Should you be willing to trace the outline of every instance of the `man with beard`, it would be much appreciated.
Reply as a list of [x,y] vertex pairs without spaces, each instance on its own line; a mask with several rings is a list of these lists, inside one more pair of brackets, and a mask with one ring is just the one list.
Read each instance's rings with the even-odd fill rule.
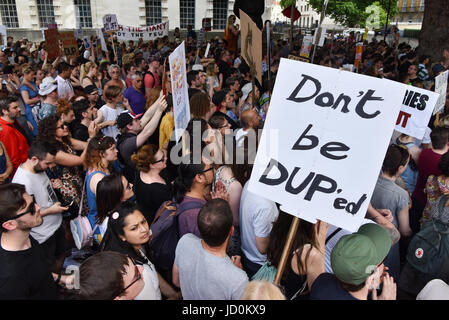
[[[24,185],[27,193],[33,195],[38,206],[43,209],[39,212],[43,219],[43,223],[32,228],[30,234],[41,246],[44,252],[45,260],[55,273],[59,274],[65,257],[66,248],[65,233],[62,224],[62,211],[68,210],[68,207],[62,207],[58,200],[53,188],[50,180],[44,170],[55,166],[54,160],[57,152],[57,148],[45,141],[36,141],[29,147],[28,158],[17,170],[12,182]],[[54,181],[54,185],[60,184],[60,181]]]
[[43,221],[40,207],[36,204],[34,195],[27,193],[24,186],[19,184],[8,184],[0,186],[0,259],[0,300],[11,299],[17,300],[34,299],[57,299],[57,290],[50,271],[50,266],[46,263],[43,249],[34,238],[30,237],[31,230],[42,225]]
[[16,120],[21,114],[18,97],[14,96],[11,96],[0,99],[0,124],[2,128],[0,132],[0,140],[4,145],[13,165],[13,170],[10,177],[12,177],[20,164],[26,161],[29,147],[29,143],[26,139],[26,134],[24,130]]

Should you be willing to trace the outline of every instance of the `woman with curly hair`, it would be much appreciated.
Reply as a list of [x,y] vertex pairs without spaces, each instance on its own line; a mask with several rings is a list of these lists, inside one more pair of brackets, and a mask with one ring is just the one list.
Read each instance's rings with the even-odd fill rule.
[[[37,140],[46,141],[56,146],[58,150],[55,157],[56,166],[46,171],[50,179],[59,179],[61,183],[60,191],[62,199],[60,199],[62,203],[69,204],[72,202],[79,207],[81,199],[83,184],[83,175],[79,167],[84,161],[86,155],[87,143],[73,138],[71,136],[67,126],[61,119],[54,115],[52,115],[40,121],[38,125],[38,131]],[[92,124],[89,128],[89,136],[92,137],[95,135],[95,128]],[[79,157],[76,151],[83,151]]]
[[113,138],[106,136],[96,136],[90,140],[87,147],[87,151],[84,163],[85,168],[87,169],[86,176],[86,195],[89,205],[89,211],[88,218],[91,224],[93,229],[97,223],[97,215],[96,192],[98,183],[106,176],[110,175],[113,171],[113,163],[117,158],[118,151]]

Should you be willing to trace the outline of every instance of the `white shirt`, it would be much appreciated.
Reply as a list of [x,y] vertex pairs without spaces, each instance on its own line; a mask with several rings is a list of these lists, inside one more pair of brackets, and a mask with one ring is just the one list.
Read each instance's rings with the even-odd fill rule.
[[265,238],[269,236],[272,228],[272,224],[277,218],[279,213],[275,202],[269,200],[249,191],[248,190],[249,181],[243,187],[240,204],[240,221],[241,247],[243,252],[248,260],[261,265],[265,263],[267,259],[266,255],[261,254],[257,248],[256,243],[256,237],[261,238]]
[[74,91],[69,79],[64,79],[58,75],[56,78],[58,89],[58,97],[60,98],[64,98],[67,94],[69,95],[68,100],[74,96]]
[[[103,122],[108,121],[116,121],[118,117],[124,110],[123,108],[117,105],[115,109],[112,108],[105,104],[101,107],[99,111],[101,111],[103,115]],[[102,133],[106,136],[112,137],[116,141],[116,137],[120,132],[117,126],[115,125],[113,126],[109,126],[105,127],[102,129]]]
[[[54,192],[49,179],[45,172],[37,173],[33,173],[24,169],[20,166],[19,166],[13,178],[12,182],[24,185],[27,193],[34,195],[36,202],[42,209],[46,209],[50,207],[58,201],[56,194]],[[40,226],[32,228],[30,235],[41,244],[50,238],[61,225],[62,221],[62,213],[50,214],[43,217],[43,222]]]

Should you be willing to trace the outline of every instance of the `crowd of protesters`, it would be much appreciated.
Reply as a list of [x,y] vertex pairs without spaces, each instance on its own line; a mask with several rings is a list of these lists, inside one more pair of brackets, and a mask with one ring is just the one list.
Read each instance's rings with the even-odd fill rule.
[[[79,39],[79,57],[60,56],[49,61],[45,42],[36,44],[23,39],[15,41],[11,36],[0,54],[1,85],[0,99],[0,299],[138,299],[142,300],[183,299],[201,300],[290,299],[385,300],[427,298],[449,299],[447,284],[441,280],[417,285],[416,276],[406,262],[407,245],[425,222],[435,218],[435,208],[441,195],[449,193],[449,96],[439,122],[432,118],[422,141],[394,132],[366,216],[366,221],[356,233],[349,233],[319,220],[315,225],[302,220],[291,247],[279,286],[274,286],[263,273],[273,275],[279,266],[292,217],[280,210],[277,204],[247,190],[252,168],[250,153],[251,136],[257,137],[269,112],[270,100],[280,59],[299,55],[302,36],[297,36],[291,47],[284,39],[270,39],[271,55],[263,48],[263,82],[252,84],[252,71],[240,54],[239,27],[230,15],[223,38],[212,39],[208,57],[204,59],[205,43],[197,49],[197,32],[190,27],[184,40],[177,29],[172,40],[168,36],[153,41],[119,42],[114,38],[107,39],[108,52],[98,50],[96,37],[92,36],[89,48]],[[435,77],[449,68],[449,48],[443,51],[438,61],[419,55],[406,43],[395,44],[375,40],[364,42],[364,51],[357,73],[392,80],[434,91]],[[168,57],[181,41],[185,41],[187,77],[191,119],[185,133],[191,139],[176,141],[171,81]],[[174,257],[168,266],[153,249],[151,225],[165,209],[168,203],[177,205],[179,241],[169,254]],[[326,39],[324,46],[316,51],[314,63],[335,69],[355,63],[355,34],[347,38]],[[78,279],[64,271],[64,265],[77,251],[69,223],[80,214],[86,216],[94,232],[92,245],[83,249],[88,253],[79,258]],[[202,153],[203,149],[212,150],[213,158],[227,161],[213,161]],[[240,150],[244,156],[241,164],[234,160]],[[198,161],[176,162],[176,157]]]

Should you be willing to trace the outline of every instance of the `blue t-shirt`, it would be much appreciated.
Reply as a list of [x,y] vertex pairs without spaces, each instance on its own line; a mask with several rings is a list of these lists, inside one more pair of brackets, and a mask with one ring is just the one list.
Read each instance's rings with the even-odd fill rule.
[[312,286],[310,293],[310,300],[358,300],[343,288],[335,276],[335,275],[328,273],[324,273],[317,277]]
[[140,114],[145,112],[145,108],[146,102],[145,96],[140,91],[136,91],[132,86],[128,87],[123,94],[123,96],[127,99],[128,99],[129,103],[134,114]]

